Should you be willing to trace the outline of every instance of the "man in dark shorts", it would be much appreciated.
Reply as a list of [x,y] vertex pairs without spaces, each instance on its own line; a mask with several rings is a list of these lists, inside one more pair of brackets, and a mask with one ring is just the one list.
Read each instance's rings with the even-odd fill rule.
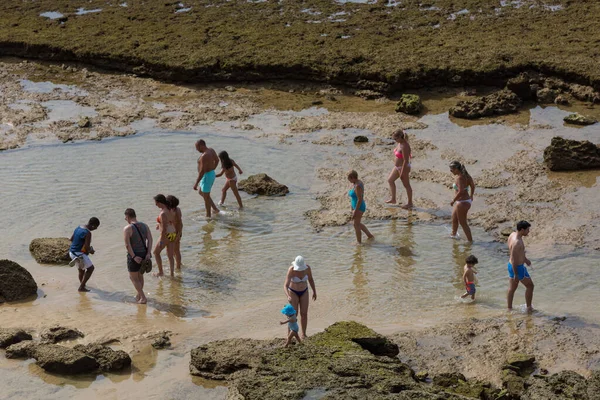
[[132,208],[125,209],[125,219],[128,224],[124,229],[124,240],[127,251],[127,266],[131,280],[137,292],[136,299],[137,303],[142,304],[146,304],[147,300],[143,290],[144,284],[143,271],[141,271],[141,264],[143,260],[151,258],[152,240],[151,232],[146,224],[137,221],[135,212]]

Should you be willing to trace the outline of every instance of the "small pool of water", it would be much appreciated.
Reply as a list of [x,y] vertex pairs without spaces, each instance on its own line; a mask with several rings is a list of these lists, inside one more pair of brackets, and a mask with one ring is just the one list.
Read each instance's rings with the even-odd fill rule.
[[50,12],[46,12],[40,13],[41,18],[42,17],[45,17],[52,20],[63,18],[65,16],[61,13],[56,11],[52,11]]

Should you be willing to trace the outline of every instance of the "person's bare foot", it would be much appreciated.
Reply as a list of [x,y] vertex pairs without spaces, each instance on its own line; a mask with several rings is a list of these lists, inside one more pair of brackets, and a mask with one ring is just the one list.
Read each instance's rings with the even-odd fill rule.
[[85,287],[79,287],[78,290],[80,292],[90,292],[90,290]]
[[181,270],[181,265],[179,265],[177,266],[176,267],[177,270]]
[[164,275],[164,273],[160,272],[155,272],[157,273],[153,273],[153,276],[158,278],[159,277],[165,276]]
[[394,199],[388,199],[390,200],[386,200],[385,203],[390,204],[396,204],[396,200]]
[[413,208],[413,204],[411,203],[412,204],[407,204],[400,206],[402,208],[408,210]]
[[532,313],[536,310],[532,307],[527,307],[526,309],[527,313]]
[[136,294],[135,299],[137,303],[140,299],[140,295],[138,294]]
[[307,339],[305,338],[307,337],[306,334],[302,334],[300,337],[302,341]]
[[371,236],[368,236],[367,240],[374,240],[375,236],[374,238],[374,235],[369,235]]
[[146,304],[147,302],[147,298],[145,297],[141,298],[136,302],[139,304]]
[[354,245],[357,246],[362,246],[362,243],[360,242],[355,242]]

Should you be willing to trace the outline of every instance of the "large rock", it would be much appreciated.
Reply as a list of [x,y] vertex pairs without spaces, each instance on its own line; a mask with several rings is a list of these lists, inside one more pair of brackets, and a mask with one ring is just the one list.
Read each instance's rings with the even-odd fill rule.
[[402,112],[408,114],[415,115],[420,113],[422,109],[422,105],[421,100],[419,96],[415,94],[403,94],[400,99],[396,105],[396,112]]
[[22,329],[0,328],[0,348],[5,348],[11,345],[21,342],[21,341],[32,340],[32,336],[24,330]]
[[571,124],[584,126],[588,125],[592,125],[598,122],[597,120],[591,117],[584,116],[576,113],[564,117],[564,122]]
[[74,350],[79,351],[91,357],[97,361],[99,365],[99,369],[102,371],[118,371],[130,366],[131,364],[131,358],[124,350],[114,350],[107,346],[99,344],[89,344],[87,345],[78,345],[73,348]]
[[588,381],[580,375],[572,371],[562,371],[549,377],[531,377],[527,383],[527,390],[519,397],[523,400],[569,400],[573,399],[582,400],[596,400],[600,399],[600,392],[588,389],[592,389],[594,376]]
[[29,272],[18,264],[9,260],[0,260],[0,303],[6,301],[16,301],[25,299],[37,295],[37,284]]
[[436,400],[465,398],[441,388],[434,388],[417,380],[412,370],[397,358],[398,348],[394,343],[363,325],[353,322],[338,322],[325,330],[289,348],[282,348],[283,340],[270,340],[232,339],[212,342],[192,350],[190,368],[192,374],[211,379],[227,379],[229,383],[229,398],[270,400],[275,399],[300,399],[319,393],[325,394],[328,399],[429,399]]
[[565,139],[561,137],[555,137],[551,140],[551,144],[544,151],[544,161],[550,170],[554,171],[569,170],[575,170],[600,168],[600,147],[588,141],[578,141]]
[[281,196],[289,193],[288,187],[276,181],[264,173],[259,173],[261,174],[252,175],[238,183],[238,188],[250,194],[266,195],[271,196]]
[[54,326],[44,330],[41,335],[42,342],[47,343],[55,343],[66,340],[72,340],[84,337],[84,334],[80,331],[76,329],[66,327],[58,326]]
[[77,374],[93,372],[97,370],[99,366],[98,362],[93,358],[80,351],[69,348],[64,346],[52,344],[40,344],[33,349],[33,356],[40,367],[47,371],[60,374]]
[[32,240],[29,247],[30,252],[38,263],[49,264],[68,264],[71,260],[68,253],[69,252],[70,242],[68,238],[38,238]]
[[554,103],[556,98],[557,98],[558,94],[555,90],[547,88],[543,88],[538,90],[536,96],[539,103],[547,104]]
[[5,356],[9,359],[24,359],[33,358],[35,349],[39,346],[39,343],[34,342],[30,340],[26,340],[9,346],[6,350]]
[[535,93],[531,87],[530,77],[526,73],[522,73],[516,77],[509,79],[506,85],[506,89],[511,91],[518,95],[521,99],[526,100],[532,99],[535,97]]
[[485,96],[476,98],[472,100],[461,101],[449,110],[450,114],[456,118],[475,119],[488,116],[509,114],[518,111],[523,101],[513,92],[507,89]]

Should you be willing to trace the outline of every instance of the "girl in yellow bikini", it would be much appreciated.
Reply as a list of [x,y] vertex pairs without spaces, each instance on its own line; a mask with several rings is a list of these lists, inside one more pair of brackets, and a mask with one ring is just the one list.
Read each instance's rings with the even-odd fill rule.
[[159,194],[154,197],[156,206],[160,208],[161,212],[157,218],[157,224],[156,229],[160,231],[160,237],[153,251],[157,265],[158,271],[155,275],[159,277],[164,275],[161,256],[160,254],[165,247],[167,248],[167,255],[169,262],[171,277],[174,277],[174,259],[175,243],[177,239],[177,234],[176,223],[177,215],[175,209],[167,200],[163,194]]

